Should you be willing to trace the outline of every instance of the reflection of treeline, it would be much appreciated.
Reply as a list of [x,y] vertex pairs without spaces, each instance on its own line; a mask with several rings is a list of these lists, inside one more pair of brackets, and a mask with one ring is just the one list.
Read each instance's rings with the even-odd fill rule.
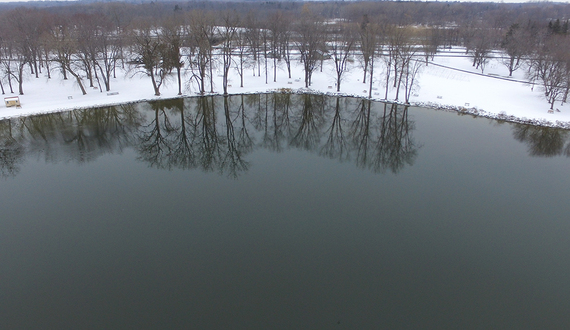
[[43,158],[46,162],[75,161],[79,163],[92,161],[102,154],[115,154],[132,145],[134,136],[143,120],[142,116],[135,108],[133,104],[93,109],[85,109],[51,114],[0,120],[0,176],[7,176],[16,174],[19,170],[19,166],[23,161],[24,156],[30,156],[35,155],[39,158]]
[[515,139],[528,145],[529,154],[533,156],[550,157],[564,155],[570,158],[570,132],[567,130],[520,124],[514,124],[513,133]]
[[321,95],[264,94],[255,96],[252,103],[264,106],[258,106],[255,116],[258,130],[262,131],[262,144],[272,150],[279,152],[285,147],[304,149],[332,159],[343,161],[353,161],[359,166],[379,173],[389,168],[395,174],[407,164],[412,165],[417,151],[412,136],[413,122],[408,119],[408,108],[394,104],[390,105],[363,99],[343,98],[333,98]]
[[250,167],[245,155],[257,148],[266,148],[279,153],[288,147],[302,149],[341,161],[354,160],[358,166],[381,172],[387,168],[396,173],[407,164],[412,165],[416,151],[411,133],[413,126],[407,116],[407,108],[396,105],[385,105],[383,110],[373,108],[378,104],[368,100],[358,100],[350,98],[332,98],[321,95],[302,95],[278,93],[218,97],[211,96],[149,103],[152,115],[149,123],[141,126],[139,134],[140,143],[137,147],[140,159],[157,168],[181,168],[185,169],[198,168],[205,171],[215,171],[235,178]]
[[412,165],[418,151],[412,137],[413,123],[408,117],[408,107],[373,102],[369,100],[349,98],[333,98],[322,95],[274,94],[241,95],[229,97],[213,96],[150,102],[89,110],[81,110],[0,121],[0,167],[3,176],[15,175],[26,156],[36,155],[52,162],[65,161],[88,162],[105,153],[117,153],[128,147],[137,150],[139,160],[159,169],[198,169],[217,172],[230,177],[237,177],[250,168],[246,155],[261,147],[278,153],[290,148],[302,149],[332,159],[355,162],[357,166],[377,172],[388,170],[396,173],[407,165]]
[[154,167],[166,169],[178,168],[187,169],[199,168],[205,171],[218,171],[234,178],[248,169],[248,163],[243,156],[253,149],[253,141],[247,130],[242,96],[242,102],[238,107],[232,106],[229,98],[209,97],[202,97],[184,100],[180,99],[152,102],[148,103],[152,115],[149,123],[142,125],[138,135],[139,142],[136,146],[139,155],[139,159]]
[[[376,172],[390,171],[396,173],[413,164],[418,152],[418,146],[413,137],[414,123],[408,116],[408,108],[400,105],[375,102],[366,99],[276,93],[230,96],[210,96],[168,100],[18,118],[0,121],[0,177],[14,176],[27,157],[43,158],[47,162],[73,161],[79,163],[93,161],[100,155],[120,153],[126,148],[135,148],[139,160],[159,169],[196,169],[215,172],[231,177],[237,177],[249,168],[248,153],[261,148],[280,153],[290,148],[305,150],[318,155],[343,162],[353,162],[356,166]],[[514,138],[528,144],[531,156],[570,156],[570,133],[566,130],[518,124],[513,126]]]

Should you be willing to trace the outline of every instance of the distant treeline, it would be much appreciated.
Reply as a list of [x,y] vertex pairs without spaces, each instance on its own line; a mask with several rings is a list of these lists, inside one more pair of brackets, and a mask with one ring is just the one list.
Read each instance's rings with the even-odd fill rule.
[[[366,14],[392,24],[407,25],[443,25],[478,20],[486,23],[488,27],[506,28],[516,22],[527,21],[546,22],[550,20],[570,18],[570,5],[565,3],[547,2],[521,3],[492,3],[385,1],[309,1],[312,12],[326,19],[341,18],[355,21]],[[120,11],[125,22],[141,16],[150,16],[154,17],[167,16],[174,10],[188,11],[197,10],[231,10],[243,14],[254,11],[263,17],[276,11],[283,11],[298,15],[307,3],[300,1],[173,1],[114,1],[84,0],[82,1],[40,1],[0,3],[0,12],[22,7],[42,9],[53,13],[69,14]]]

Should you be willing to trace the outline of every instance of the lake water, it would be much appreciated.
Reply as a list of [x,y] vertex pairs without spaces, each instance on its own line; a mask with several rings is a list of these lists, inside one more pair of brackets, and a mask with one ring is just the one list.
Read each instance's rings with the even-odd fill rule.
[[429,109],[411,108],[350,98],[278,94],[194,98],[119,106],[0,121],[0,329],[437,329],[570,329],[570,135],[568,131],[511,124]]

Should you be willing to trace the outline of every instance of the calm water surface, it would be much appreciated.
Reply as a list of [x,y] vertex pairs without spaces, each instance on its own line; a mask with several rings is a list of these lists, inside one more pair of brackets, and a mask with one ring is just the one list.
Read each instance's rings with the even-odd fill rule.
[[568,131],[523,126],[426,109],[395,106],[349,98],[279,94],[211,97],[136,104],[0,121],[0,328],[9,329],[444,329],[570,329],[570,135]]

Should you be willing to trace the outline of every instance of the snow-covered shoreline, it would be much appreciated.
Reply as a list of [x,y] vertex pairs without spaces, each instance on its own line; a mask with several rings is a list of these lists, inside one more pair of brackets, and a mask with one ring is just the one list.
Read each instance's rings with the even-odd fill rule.
[[[535,125],[570,129],[570,105],[557,103],[554,111],[549,111],[549,107],[539,87],[520,82],[525,80],[523,70],[519,69],[512,77],[507,77],[507,69],[496,58],[491,61],[483,75],[472,67],[470,59],[465,57],[449,57],[443,52],[434,59],[433,65],[428,65],[423,68],[418,79],[418,87],[410,98],[410,105],[452,111],[511,122]],[[71,80],[62,80],[57,69],[52,67],[52,78],[48,80],[45,68],[39,79],[29,75],[24,82],[24,95],[20,95],[21,108],[0,106],[0,119],[66,111],[77,109],[110,106],[127,103],[179,97],[177,82],[172,78],[161,87],[161,96],[154,96],[150,78],[119,70],[117,77],[111,80],[111,92],[100,92],[98,88],[90,88],[84,96],[77,85]],[[268,61],[267,84],[263,64],[260,71],[262,76],[253,75],[253,67],[244,72],[244,87],[239,87],[240,78],[235,70],[231,70],[228,91],[229,95],[273,92],[281,90],[289,90],[296,93],[314,93],[367,98],[369,94],[369,84],[362,83],[362,70],[357,60],[352,63],[341,84],[341,91],[337,93],[335,84],[334,65],[331,61],[325,61],[322,72],[317,70],[313,75],[311,89],[304,88],[302,65],[298,63],[292,64],[292,78],[288,79],[284,63],[278,64],[276,82],[273,81],[272,61]],[[395,90],[391,87],[385,100],[385,87],[382,83],[383,77],[382,66],[378,65],[375,71],[372,99],[377,101],[394,102]],[[222,77],[216,72],[214,78],[214,94],[222,94]],[[196,96],[196,86],[185,84],[182,97]],[[6,97],[18,95],[10,93],[5,83]],[[187,76],[184,81],[190,80]]]

